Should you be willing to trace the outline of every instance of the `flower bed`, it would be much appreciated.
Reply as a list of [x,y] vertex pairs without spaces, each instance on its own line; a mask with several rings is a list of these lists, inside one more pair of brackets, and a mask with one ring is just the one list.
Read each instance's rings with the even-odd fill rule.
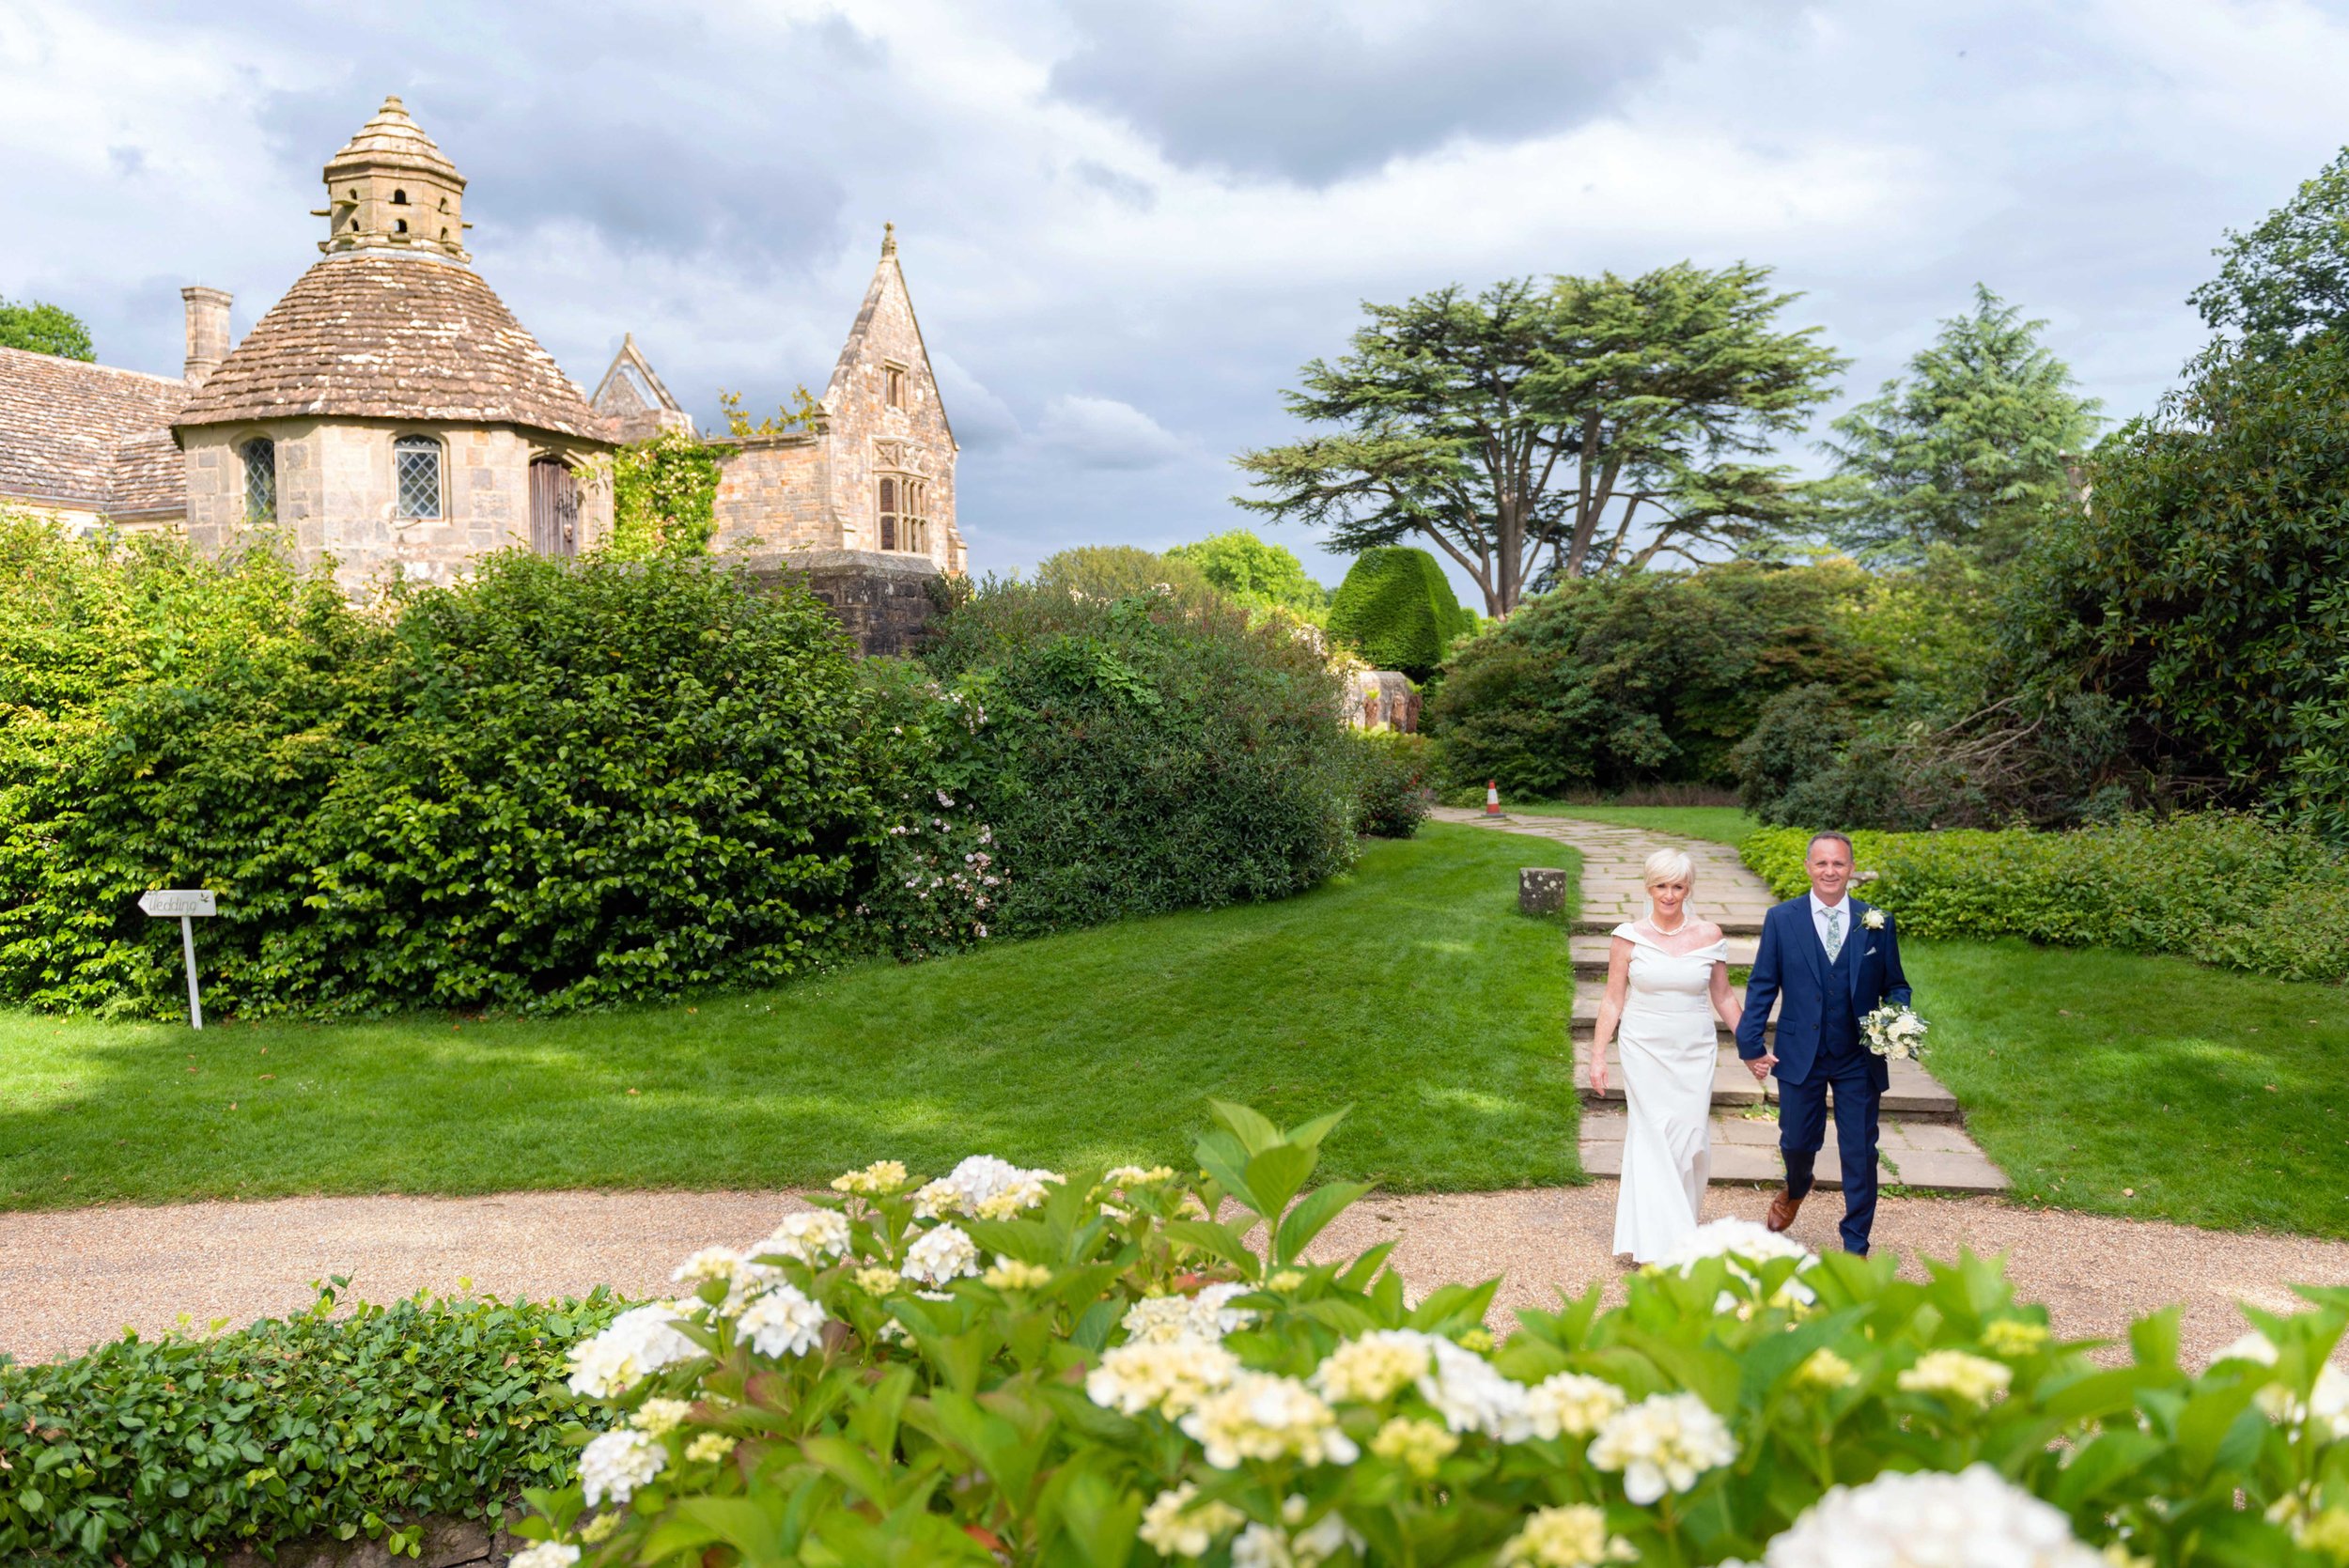
[[1245,1109],[1221,1105],[1192,1178],[1163,1169],[1049,1173],[977,1157],[924,1185],[887,1161],[837,1179],[835,1195],[747,1249],[704,1250],[678,1269],[679,1298],[633,1310],[572,1351],[570,1387],[608,1406],[583,1442],[580,1484],[535,1492],[518,1565],[955,1562],[1097,1565],[1200,1560],[1246,1568],[1361,1563],[1589,1568],[1604,1562],[1816,1564],[2016,1563],[2037,1568],[2337,1561],[2349,1550],[2349,1380],[2326,1364],[2349,1318],[2349,1291],[2309,1291],[2312,1309],[2286,1318],[2247,1311],[2256,1331],[2200,1375],[2178,1365],[2174,1314],[2139,1322],[2127,1366],[2099,1367],[2014,1297],[1997,1265],[1968,1256],[1905,1282],[1889,1258],[1816,1257],[1744,1221],[1709,1225],[1678,1255],[1630,1279],[1625,1305],[1601,1312],[1600,1287],[1533,1312],[1500,1344],[1485,1323],[1498,1281],[1412,1294],[1387,1263],[1392,1242],[1351,1259],[1312,1260],[1306,1248],[1363,1188],[1306,1185],[1333,1116],[1284,1132]]

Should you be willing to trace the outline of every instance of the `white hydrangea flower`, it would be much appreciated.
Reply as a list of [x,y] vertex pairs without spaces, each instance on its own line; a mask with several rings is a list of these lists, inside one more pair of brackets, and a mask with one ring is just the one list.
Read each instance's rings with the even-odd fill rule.
[[1194,1295],[1144,1297],[1128,1308],[1120,1323],[1128,1339],[1164,1342],[1186,1338],[1214,1341],[1254,1321],[1254,1312],[1226,1306],[1233,1297],[1247,1292],[1247,1284],[1227,1282],[1206,1287]]
[[580,1474],[585,1502],[592,1507],[606,1501],[624,1505],[637,1489],[649,1483],[666,1467],[668,1451],[661,1444],[642,1432],[616,1429],[600,1435],[587,1443],[580,1458]]
[[1039,1288],[1050,1282],[1054,1272],[1048,1266],[999,1255],[982,1277],[983,1282],[998,1290],[1030,1290]]
[[1308,1380],[1316,1390],[1330,1400],[1374,1404],[1382,1402],[1433,1372],[1433,1353],[1429,1346],[1433,1337],[1416,1330],[1373,1330],[1340,1344],[1326,1357]]
[[920,1236],[909,1248],[901,1272],[905,1278],[918,1282],[942,1286],[957,1278],[975,1276],[980,1272],[978,1249],[961,1230],[950,1224],[942,1224]]
[[2001,1363],[1956,1350],[1945,1349],[1927,1352],[1911,1367],[1898,1374],[1897,1386],[1902,1391],[1932,1393],[1957,1402],[1983,1407],[2004,1397],[2013,1380],[2013,1370]]
[[1797,1259],[1799,1267],[1807,1267],[1817,1261],[1815,1253],[1783,1234],[1771,1232],[1759,1222],[1731,1217],[1707,1222],[1682,1237],[1650,1266],[1659,1271],[1675,1271],[1687,1278],[1700,1261],[1721,1255],[1758,1264],[1783,1258]]
[[901,1189],[910,1178],[904,1163],[894,1160],[878,1160],[860,1171],[848,1172],[834,1178],[830,1184],[833,1190],[870,1196],[891,1193]]
[[1590,1446],[1587,1456],[1598,1469],[1623,1472],[1626,1496],[1637,1505],[1651,1505],[1667,1492],[1685,1493],[1693,1487],[1703,1471],[1734,1462],[1738,1448],[1726,1423],[1697,1394],[1656,1394],[1615,1414],[1603,1425]]
[[705,1432],[692,1439],[684,1450],[687,1461],[699,1463],[721,1462],[730,1454],[737,1445],[738,1440],[730,1436],[714,1432]]
[[2015,1486],[1986,1465],[1977,1464],[1958,1474],[1888,1472],[1858,1487],[1834,1486],[1767,1545],[1765,1568],[1971,1568],[1995,1563],[2003,1568],[2108,1568],[2106,1557],[2075,1540],[2063,1513]]
[[1237,1358],[1217,1343],[1186,1338],[1168,1341],[1133,1341],[1110,1349],[1086,1377],[1087,1396],[1096,1404],[1132,1416],[1153,1409],[1171,1418],[1189,1412],[1207,1394],[1229,1386],[1240,1370]]
[[715,1281],[730,1283],[744,1261],[744,1255],[730,1247],[714,1246],[701,1249],[685,1260],[672,1274],[672,1281],[686,1286],[689,1295],[703,1284]]
[[2213,1365],[2232,1359],[2248,1361],[2269,1366],[2276,1364],[2279,1355],[2277,1348],[2263,1333],[2254,1330],[2240,1337],[2217,1354]]
[[1283,1504],[1283,1527],[1252,1523],[1232,1545],[1232,1568],[1315,1568],[1348,1548],[1359,1555],[1367,1545],[1334,1510],[1309,1527],[1299,1528],[1310,1506],[1302,1497],[1291,1496]]
[[1203,1446],[1207,1462],[1217,1468],[1233,1469],[1245,1461],[1295,1457],[1309,1465],[1351,1463],[1360,1455],[1357,1446],[1339,1429],[1333,1410],[1317,1395],[1297,1379],[1255,1373],[1242,1373],[1226,1387],[1210,1393],[1178,1421],[1182,1431]]
[[1436,1422],[1416,1418],[1395,1417],[1384,1421],[1371,1442],[1371,1452],[1378,1458],[1401,1466],[1422,1480],[1433,1479],[1442,1461],[1459,1449],[1460,1438]]
[[652,1436],[662,1436],[678,1427],[691,1414],[693,1402],[677,1399],[652,1398],[644,1402],[630,1418],[630,1425]]
[[1132,1165],[1122,1165],[1108,1171],[1103,1179],[1104,1185],[1128,1188],[1143,1186],[1157,1185],[1172,1181],[1175,1173],[1171,1167],[1161,1165],[1146,1169]]
[[817,1209],[785,1216],[768,1238],[753,1250],[754,1255],[786,1257],[814,1266],[845,1254],[850,1243],[850,1224],[845,1216],[834,1210]]
[[1591,1436],[1627,1404],[1627,1397],[1620,1388],[1595,1377],[1571,1373],[1559,1373],[1528,1389],[1521,1411],[1501,1435],[1507,1441]]
[[573,1347],[569,1357],[569,1388],[575,1392],[597,1399],[611,1399],[626,1392],[647,1375],[703,1354],[702,1349],[676,1327],[682,1312],[677,1302],[659,1301],[620,1312],[601,1332]]
[[1796,1370],[1795,1379],[1800,1385],[1826,1389],[1847,1388],[1858,1380],[1858,1372],[1850,1362],[1830,1349],[1822,1347],[1812,1352]]
[[1538,1509],[1520,1530],[1503,1545],[1497,1560],[1500,1568],[1599,1568],[1607,1562],[1637,1560],[1637,1553],[1623,1537],[1609,1534],[1603,1510],[1591,1505],[1578,1504]]
[[529,1546],[514,1554],[508,1560],[508,1568],[569,1568],[580,1560],[581,1549],[576,1545],[552,1542],[543,1542]]
[[1985,1325],[1982,1336],[1983,1346],[1996,1356],[2018,1358],[2035,1354],[2048,1343],[2052,1336],[2046,1326],[2018,1319],[2001,1318]]
[[1199,1558],[1211,1550],[1217,1539],[1244,1523],[1246,1518],[1236,1507],[1222,1501],[1194,1502],[1198,1490],[1193,1483],[1186,1483],[1159,1493],[1145,1509],[1137,1533],[1142,1541],[1163,1557]]
[[2254,1400],[2274,1422],[2283,1426],[2311,1425],[2321,1442],[2349,1438],[2349,1375],[2329,1363],[2320,1370],[2308,1401],[2300,1400],[2281,1383],[2270,1383],[2258,1390]]
[[741,1314],[738,1326],[758,1354],[774,1357],[806,1355],[818,1347],[827,1317],[822,1307],[789,1283],[778,1284],[752,1303]]
[[1022,1169],[992,1156],[973,1156],[963,1160],[947,1175],[925,1185],[913,1197],[916,1215],[929,1219],[959,1215],[1003,1219],[1045,1201],[1045,1185],[1064,1180],[1057,1172]]
[[1446,1339],[1435,1337],[1428,1345],[1435,1363],[1432,1373],[1419,1379],[1419,1391],[1454,1432],[1476,1432],[1498,1437],[1516,1428],[1524,1417],[1529,1392],[1527,1387],[1502,1375],[1488,1361]]

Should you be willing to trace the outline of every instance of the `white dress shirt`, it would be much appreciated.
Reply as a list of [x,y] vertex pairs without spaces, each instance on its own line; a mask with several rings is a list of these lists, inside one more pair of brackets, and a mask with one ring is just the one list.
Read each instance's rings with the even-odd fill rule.
[[1829,951],[1828,939],[1828,911],[1831,908],[1839,913],[1841,921],[1841,941],[1847,944],[1851,940],[1856,921],[1852,902],[1848,894],[1836,905],[1828,905],[1814,891],[1808,894],[1815,931],[1824,952],[1828,952],[1831,962],[1834,955]]

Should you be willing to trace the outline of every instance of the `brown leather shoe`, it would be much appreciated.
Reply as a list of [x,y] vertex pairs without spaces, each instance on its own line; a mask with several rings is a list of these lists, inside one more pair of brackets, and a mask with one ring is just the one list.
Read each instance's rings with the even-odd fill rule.
[[1803,1199],[1794,1197],[1788,1189],[1782,1189],[1772,1197],[1765,1220],[1766,1228],[1771,1233],[1781,1233],[1789,1229],[1796,1219]]

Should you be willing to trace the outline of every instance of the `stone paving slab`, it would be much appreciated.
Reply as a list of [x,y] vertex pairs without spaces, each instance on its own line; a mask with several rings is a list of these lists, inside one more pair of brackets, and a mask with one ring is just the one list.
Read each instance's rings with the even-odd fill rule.
[[[1612,940],[1611,931],[1606,934],[1577,935],[1569,938],[1569,951],[1577,979],[1603,980],[1608,972]],[[1751,966],[1757,955],[1758,938],[1754,936],[1732,936],[1727,939],[1728,962],[1733,968]]]
[[[1957,1129],[1932,1125],[1886,1122],[1879,1126],[1878,1156],[1883,1180],[1917,1189],[1969,1193],[2003,1192],[2009,1188],[2008,1179]],[[1778,1144],[1779,1128],[1775,1119],[1723,1112],[1713,1117],[1710,1174],[1713,1181],[1775,1187],[1782,1184],[1785,1171]],[[1580,1153],[1585,1170],[1594,1175],[1620,1176],[1626,1118],[1620,1112],[1587,1111],[1583,1121]],[[1840,1152],[1831,1124],[1815,1164],[1817,1186],[1840,1190]]]
[[[1888,1090],[1879,1097],[1880,1121],[1887,1126],[1895,1121],[1961,1122],[1961,1111],[1952,1093],[1912,1062],[1890,1063]],[[1774,1078],[1758,1085],[1750,1071],[1737,1057],[1733,1044],[1720,1046],[1712,1103],[1718,1108],[1778,1103],[1780,1087]],[[1606,1095],[1594,1097],[1589,1089],[1587,1037],[1578,1042],[1575,1085],[1585,1104],[1624,1104],[1619,1048],[1611,1041],[1609,1048],[1610,1080]]]

